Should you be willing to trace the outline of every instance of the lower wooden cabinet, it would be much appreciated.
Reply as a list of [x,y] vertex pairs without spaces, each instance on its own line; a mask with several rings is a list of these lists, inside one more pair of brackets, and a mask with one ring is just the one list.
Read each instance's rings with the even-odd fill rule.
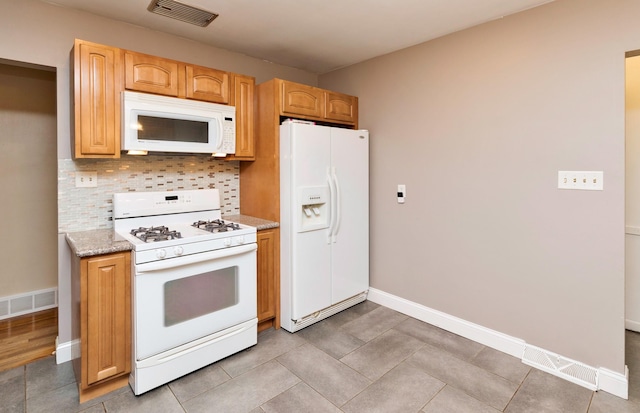
[[131,368],[131,305],[130,282],[130,251],[110,254],[74,259],[72,290],[74,307],[72,333],[80,342],[80,356],[74,360],[74,369],[79,389],[80,403],[97,397],[120,387],[126,386]]
[[257,232],[257,242],[258,246],[257,255],[257,293],[258,331],[262,331],[271,327],[280,328],[280,307],[279,262],[279,228],[261,230]]

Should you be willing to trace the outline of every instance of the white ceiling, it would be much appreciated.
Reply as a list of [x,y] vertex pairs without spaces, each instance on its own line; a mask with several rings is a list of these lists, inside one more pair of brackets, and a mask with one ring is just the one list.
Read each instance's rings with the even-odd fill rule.
[[552,1],[548,0],[312,0],[178,0],[184,3],[219,14],[218,18],[205,28],[178,21],[146,11],[151,0],[44,0],[51,3],[80,10],[191,39],[217,47],[280,64],[321,74],[429,40]]

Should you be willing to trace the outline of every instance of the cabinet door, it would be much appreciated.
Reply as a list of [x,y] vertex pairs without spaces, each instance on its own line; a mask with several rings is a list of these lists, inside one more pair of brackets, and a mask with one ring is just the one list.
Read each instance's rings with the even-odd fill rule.
[[322,118],[323,104],[323,90],[309,86],[286,81],[282,81],[282,112],[286,114],[308,116],[318,118]]
[[121,82],[120,78],[121,64],[121,55],[119,49],[83,41],[76,39],[74,47],[74,150],[74,158],[120,158],[120,102]]
[[130,253],[126,252],[88,258],[84,260],[81,283],[83,292],[82,297],[83,332],[81,333],[83,344],[82,357],[86,359],[85,371],[86,375],[82,384],[88,386],[110,377],[128,373],[130,369],[130,322]]
[[235,158],[243,160],[253,160],[255,155],[254,140],[254,103],[255,77],[236,75],[233,76],[233,82],[234,86],[232,103],[236,108],[236,149]]
[[229,76],[227,72],[198,66],[186,65],[186,97],[190,99],[225,104],[229,104]]
[[324,115],[326,119],[346,122],[351,123],[355,123],[357,116],[357,99],[356,97],[334,92],[325,92],[325,113]]
[[178,62],[149,55],[126,51],[124,55],[125,65],[125,88],[129,90],[159,94],[177,97],[180,91],[179,82],[180,75]]
[[278,269],[276,257],[278,238],[278,229],[262,230],[257,233],[257,242],[258,246],[257,255],[257,310],[258,324],[276,317],[279,299]]

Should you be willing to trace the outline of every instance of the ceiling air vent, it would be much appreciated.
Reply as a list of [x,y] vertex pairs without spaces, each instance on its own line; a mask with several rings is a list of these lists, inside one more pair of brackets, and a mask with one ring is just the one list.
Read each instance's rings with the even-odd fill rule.
[[200,9],[172,0],[153,0],[149,5],[148,10],[154,13],[182,21],[203,27],[208,26],[218,15],[218,14]]

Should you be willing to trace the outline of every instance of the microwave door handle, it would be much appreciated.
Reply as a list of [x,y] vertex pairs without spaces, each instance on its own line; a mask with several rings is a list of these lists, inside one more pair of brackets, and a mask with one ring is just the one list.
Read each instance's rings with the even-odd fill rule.
[[223,128],[222,121],[220,118],[217,123],[217,127],[218,131],[217,136],[217,144],[216,149],[220,149],[222,148],[224,136],[223,135]]

